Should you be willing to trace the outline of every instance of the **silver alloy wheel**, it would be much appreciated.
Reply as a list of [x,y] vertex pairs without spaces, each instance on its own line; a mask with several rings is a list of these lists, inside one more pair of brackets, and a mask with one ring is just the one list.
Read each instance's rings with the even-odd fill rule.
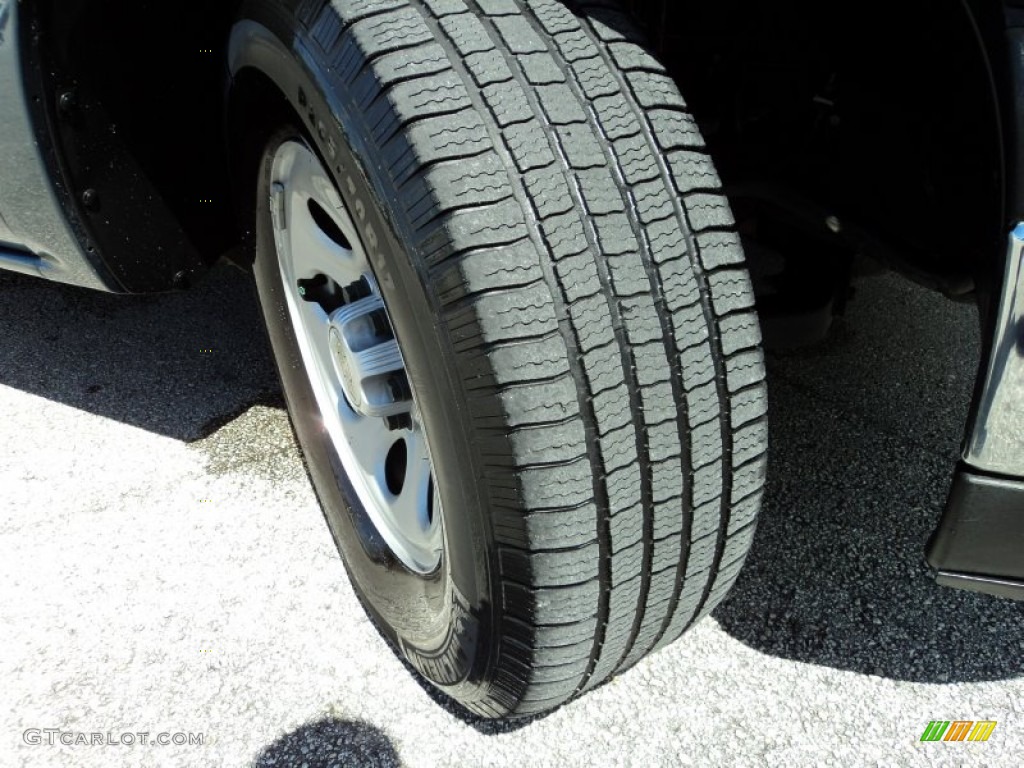
[[327,431],[356,494],[385,542],[407,567],[422,574],[434,571],[440,560],[443,537],[439,499],[436,492],[426,438],[410,388],[400,347],[353,221],[321,162],[305,144],[288,140],[279,147],[272,162],[270,203],[277,256],[288,307],[302,356]]

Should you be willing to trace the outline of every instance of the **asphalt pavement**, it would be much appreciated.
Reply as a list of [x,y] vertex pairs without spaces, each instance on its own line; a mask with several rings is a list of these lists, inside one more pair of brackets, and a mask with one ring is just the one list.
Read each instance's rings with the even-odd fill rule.
[[[767,499],[749,563],[729,599],[682,640],[587,696],[543,718],[505,726],[467,718],[413,678],[370,626],[351,591],[293,443],[247,276],[223,267],[192,292],[154,297],[114,297],[13,275],[0,275],[0,766],[342,766],[1019,765],[1024,754],[1024,604],[939,588],[929,576],[921,553],[945,500],[973,385],[979,345],[975,312],[890,275],[866,279],[826,344],[769,357],[771,465]],[[999,722],[987,743],[923,743],[918,740],[931,720],[994,720]]]

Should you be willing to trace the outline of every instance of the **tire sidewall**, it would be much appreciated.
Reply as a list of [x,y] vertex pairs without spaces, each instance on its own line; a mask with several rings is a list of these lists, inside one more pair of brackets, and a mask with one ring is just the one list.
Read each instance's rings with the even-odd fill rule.
[[[260,164],[256,198],[256,251],[254,269],[258,294],[292,422],[319,500],[359,598],[385,637],[395,644],[418,671],[465,703],[482,697],[490,663],[488,637],[494,635],[496,601],[492,591],[495,551],[476,455],[471,442],[471,422],[461,383],[455,375],[454,351],[439,322],[439,310],[421,265],[410,258],[395,225],[402,215],[389,203],[386,180],[373,158],[357,114],[345,107],[346,95],[328,81],[327,68],[308,52],[298,25],[256,2],[247,5],[245,17],[265,25],[285,49],[305,52],[260,62],[260,68],[282,90],[296,121],[273,134]],[[429,446],[443,513],[445,547],[440,568],[426,578],[405,568],[384,543],[355,494],[322,421],[287,308],[270,215],[270,183],[274,151],[287,140],[302,140],[317,154],[334,181],[355,222],[399,340]]]

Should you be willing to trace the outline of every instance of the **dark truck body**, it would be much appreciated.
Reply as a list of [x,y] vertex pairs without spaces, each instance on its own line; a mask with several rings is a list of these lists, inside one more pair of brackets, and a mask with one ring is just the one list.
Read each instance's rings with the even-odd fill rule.
[[[628,0],[624,4],[648,30],[652,46],[676,77],[711,147],[735,209],[803,254],[792,274],[792,294],[846,288],[851,254],[864,254],[955,299],[978,301],[985,343],[972,412],[946,512],[928,548],[928,558],[941,583],[1024,598],[1024,185],[1024,9],[995,0],[854,4],[838,9],[807,2],[764,3]],[[238,3],[165,3],[95,0],[0,2],[0,267],[105,291],[138,293],[187,288],[224,254],[245,262],[252,152],[243,139],[245,122],[261,110],[281,108],[279,95],[260,78],[231,79],[226,44]]]

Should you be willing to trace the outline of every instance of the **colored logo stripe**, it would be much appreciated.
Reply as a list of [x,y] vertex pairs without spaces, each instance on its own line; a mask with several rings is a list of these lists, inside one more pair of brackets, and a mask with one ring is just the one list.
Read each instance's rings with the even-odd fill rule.
[[964,741],[974,724],[974,721],[954,721],[946,733],[943,741]]
[[926,728],[920,740],[929,742],[934,741],[940,741],[943,735],[950,724],[950,721],[931,721]]
[[997,725],[997,721],[930,721],[920,739],[924,742],[934,742],[941,741],[952,742],[973,741],[987,741]]
[[997,725],[997,721],[980,721],[975,724],[968,737],[968,741],[987,741]]

